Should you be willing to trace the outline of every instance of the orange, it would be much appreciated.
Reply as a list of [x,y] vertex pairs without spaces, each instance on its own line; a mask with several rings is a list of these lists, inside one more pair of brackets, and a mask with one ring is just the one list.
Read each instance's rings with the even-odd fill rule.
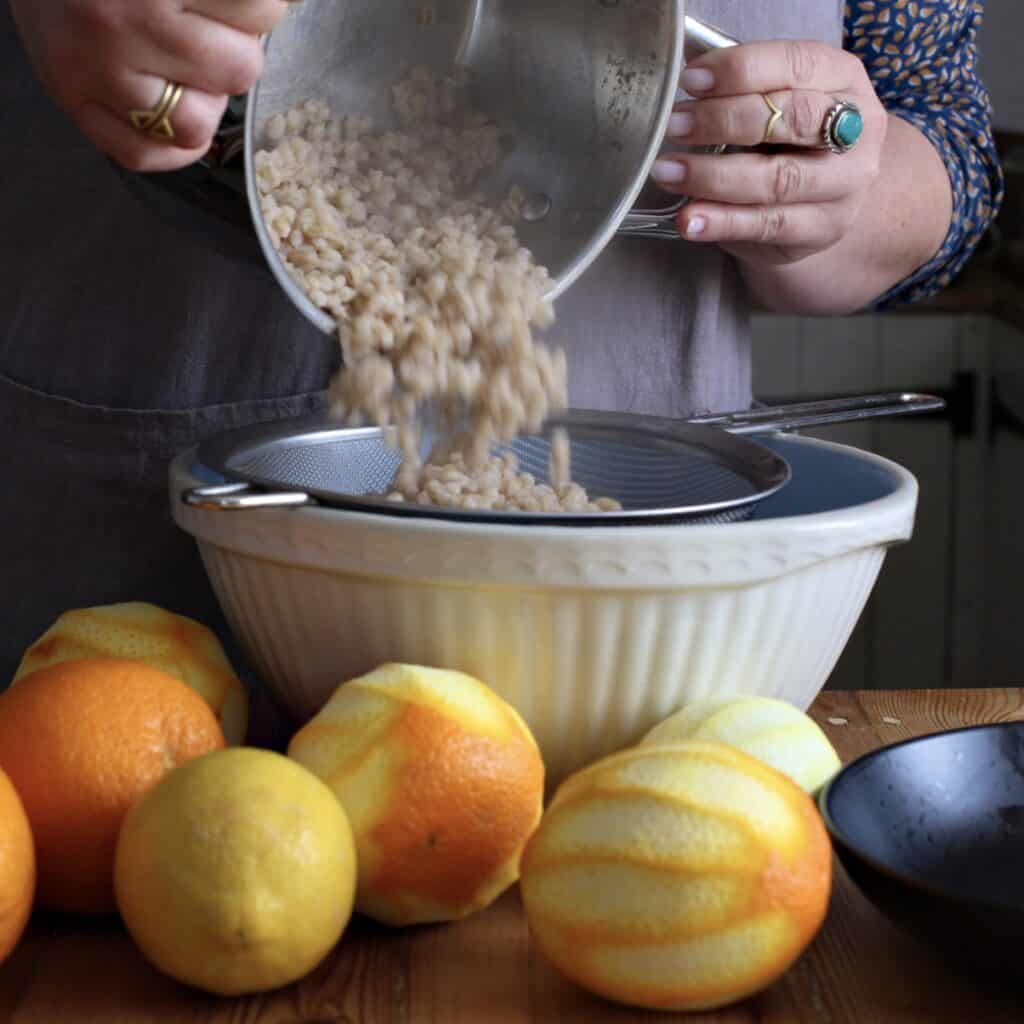
[[788,777],[746,754],[722,744],[690,741],[663,745],[643,745],[598,762],[564,781],[523,855],[521,892],[532,934],[539,947],[566,976],[592,992],[624,1004],[659,1010],[708,1010],[735,1002],[773,983],[802,953],[822,925],[831,892],[831,847],[823,825],[809,796]]
[[244,742],[247,727],[248,696],[217,637],[210,629],[198,622],[148,603],[130,602],[67,611],[25,652],[14,678],[14,682],[37,670],[59,662],[92,657],[115,657],[144,662],[182,680],[203,697],[218,717],[227,742],[234,745]]
[[6,774],[0,771],[0,962],[4,961],[18,943],[30,916],[35,888],[35,860],[32,834],[21,800]]
[[84,659],[56,664],[33,673],[0,695],[0,762],[21,797],[35,839],[39,903],[49,909],[100,914],[115,909],[112,888],[114,851],[122,818],[136,800],[179,763],[225,745],[217,719],[202,698],[181,681],[143,663],[119,659]]
[[521,850],[541,818],[545,771],[535,740],[516,711],[480,681],[460,673],[416,666],[391,664],[340,686],[319,714],[292,738],[288,754],[328,783],[345,808],[355,835],[358,865],[357,910],[383,923],[399,925],[456,920],[487,906],[517,880]]

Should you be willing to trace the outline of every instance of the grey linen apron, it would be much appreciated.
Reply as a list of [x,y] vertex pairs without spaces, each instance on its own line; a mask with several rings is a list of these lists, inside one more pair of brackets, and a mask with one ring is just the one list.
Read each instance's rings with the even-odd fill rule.
[[[0,512],[0,564],[6,597],[0,640],[0,688],[9,680],[25,647],[67,609],[128,600],[148,600],[226,631],[191,538],[176,529],[168,510],[167,469],[172,456],[208,436],[244,424],[296,416],[324,408],[323,390],[337,364],[337,347],[294,312],[269,275],[234,263],[181,233],[170,232],[128,193],[116,174],[43,94],[22,52],[6,0],[0,0],[0,152],[3,170],[0,200],[0,478],[6,489]],[[558,305],[559,322],[553,338],[569,349],[574,405],[680,415],[745,406],[750,402],[747,302],[734,266],[715,249],[672,242],[616,241]],[[691,10],[739,38],[812,37],[839,43],[839,0],[815,0],[771,5],[739,0],[706,0]]]

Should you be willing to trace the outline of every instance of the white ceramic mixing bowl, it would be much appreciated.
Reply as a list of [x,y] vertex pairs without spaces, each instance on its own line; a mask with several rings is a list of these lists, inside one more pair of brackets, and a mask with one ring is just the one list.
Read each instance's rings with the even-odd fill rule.
[[711,696],[747,693],[781,698],[806,709],[827,681],[877,580],[888,547],[911,538],[919,492],[910,472],[875,455],[806,438],[782,437],[770,441],[793,465],[794,481],[746,523],[571,529],[464,523],[370,515],[316,507],[229,512],[187,507],[180,496],[191,488],[215,482],[188,451],[171,468],[172,508],[177,523],[196,539],[213,586],[235,636],[256,672],[299,722],[316,713],[339,683],[390,660],[461,669],[486,682],[520,711],[537,737],[551,781],[634,740],[687,702]]

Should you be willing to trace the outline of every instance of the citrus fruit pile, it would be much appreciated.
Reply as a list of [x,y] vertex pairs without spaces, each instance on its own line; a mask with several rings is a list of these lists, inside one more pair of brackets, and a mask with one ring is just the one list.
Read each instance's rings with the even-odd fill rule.
[[545,809],[545,768],[536,741],[519,713],[481,681],[458,671],[394,663],[341,683],[322,709],[292,736],[286,755],[245,746],[247,693],[212,631],[150,604],[129,604],[67,612],[27,651],[13,683],[0,699],[0,961],[15,948],[34,906],[70,913],[118,913],[144,956],[166,975],[211,993],[233,995],[277,989],[307,975],[337,946],[354,911],[392,927],[456,921],[487,907],[517,882],[535,944],[559,970],[582,987],[616,1002],[651,1009],[702,1009],[731,1004],[773,983],[801,956],[823,923],[831,890],[831,847],[810,795],[840,767],[836,753],[811,718],[786,703],[750,697],[689,705],[652,730],[636,746],[596,762],[562,782]]

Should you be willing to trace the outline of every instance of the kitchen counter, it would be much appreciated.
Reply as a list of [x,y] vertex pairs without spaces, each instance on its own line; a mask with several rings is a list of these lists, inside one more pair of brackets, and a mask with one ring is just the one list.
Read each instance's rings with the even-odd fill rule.
[[[146,965],[117,921],[88,922],[38,914],[14,956],[0,970],[0,1020],[29,1024],[317,1024],[524,1024],[543,1021],[594,1024],[685,1021],[699,1024],[1020,1024],[1020,993],[951,967],[889,924],[855,888],[837,862],[834,892],[826,924],[804,957],[773,988],[737,1006],[712,1013],[682,1015],[642,1013],[614,1007],[584,993],[560,977],[532,947],[517,893],[510,893],[489,910],[459,924],[391,932],[357,918],[332,956],[301,984],[264,996],[240,1000],[216,999],[174,984]],[[1014,688],[947,691],[824,692],[812,710],[846,763],[864,752],[906,738],[962,726],[1024,717],[1024,689]],[[255,715],[260,742],[279,743],[284,733],[265,715]]]

